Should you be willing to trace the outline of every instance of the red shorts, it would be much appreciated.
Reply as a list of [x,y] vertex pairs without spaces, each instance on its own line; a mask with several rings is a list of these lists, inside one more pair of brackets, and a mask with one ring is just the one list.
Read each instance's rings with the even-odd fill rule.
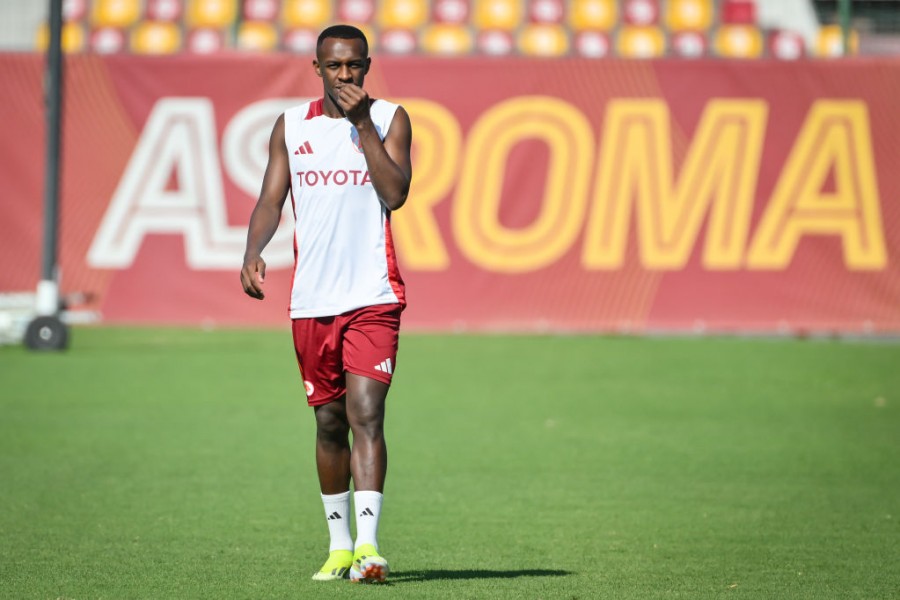
[[322,405],[342,397],[346,393],[345,372],[350,372],[390,384],[396,365],[401,307],[398,303],[365,307],[331,317],[292,319],[292,330],[296,356],[310,406]]

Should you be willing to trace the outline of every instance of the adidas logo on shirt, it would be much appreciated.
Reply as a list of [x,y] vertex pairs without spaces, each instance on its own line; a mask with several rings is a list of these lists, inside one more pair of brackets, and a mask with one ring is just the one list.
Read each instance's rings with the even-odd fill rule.
[[379,364],[374,366],[374,369],[388,374],[392,374],[392,366],[390,357]]
[[295,150],[294,155],[304,154],[312,154],[314,153],[309,141],[306,141],[300,146]]

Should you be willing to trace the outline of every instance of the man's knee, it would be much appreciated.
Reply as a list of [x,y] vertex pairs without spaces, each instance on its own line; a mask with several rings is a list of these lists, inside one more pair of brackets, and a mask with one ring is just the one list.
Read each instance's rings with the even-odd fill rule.
[[317,428],[317,436],[321,441],[336,442],[346,442],[349,431],[349,421],[348,423],[346,412],[342,406],[336,402],[334,402],[317,407],[315,413]]

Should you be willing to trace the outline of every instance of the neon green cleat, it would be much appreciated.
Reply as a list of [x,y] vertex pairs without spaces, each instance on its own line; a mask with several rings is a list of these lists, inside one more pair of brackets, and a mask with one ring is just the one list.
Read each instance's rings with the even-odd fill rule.
[[353,553],[349,550],[336,550],[330,552],[329,557],[319,571],[312,576],[312,580],[325,581],[340,580],[347,577],[351,566],[353,562]]
[[365,544],[357,548],[354,554],[352,565],[350,569],[350,581],[356,583],[376,583],[384,582],[388,575],[390,570],[386,559],[379,555],[375,547],[369,544]]

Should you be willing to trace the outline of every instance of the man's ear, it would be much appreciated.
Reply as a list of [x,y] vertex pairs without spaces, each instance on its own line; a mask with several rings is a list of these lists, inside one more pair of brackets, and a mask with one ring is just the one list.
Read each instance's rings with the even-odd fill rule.
[[314,59],[312,62],[313,65],[317,75],[321,78],[323,76],[319,63],[317,59]]

